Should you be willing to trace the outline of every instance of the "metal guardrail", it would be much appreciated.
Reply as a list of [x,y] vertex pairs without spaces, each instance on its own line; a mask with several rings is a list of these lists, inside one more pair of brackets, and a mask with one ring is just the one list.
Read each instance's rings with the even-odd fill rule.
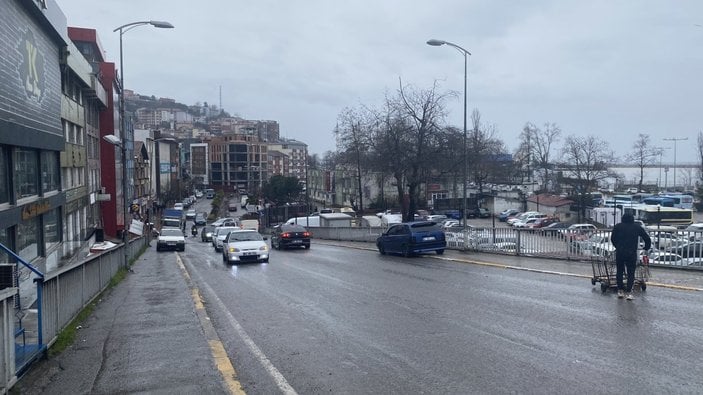
[[[14,301],[18,288],[7,288],[0,291],[0,334],[2,341],[0,347],[0,393],[6,393],[15,384],[20,373],[38,356],[45,352],[48,347],[55,342],[59,334],[77,315],[87,305],[108,286],[112,278],[122,266],[125,246],[121,245],[115,248],[89,258],[84,261],[63,267],[56,271],[46,274],[41,273],[32,266],[27,266],[39,277],[35,278],[37,297],[37,314],[34,322],[27,317],[22,329],[22,344],[16,343],[15,313],[17,312]],[[149,241],[145,236],[131,240],[127,245],[129,258],[134,259]],[[13,252],[5,250],[9,253],[19,259]],[[46,344],[44,339],[50,339]]]
[[[488,227],[450,232],[445,232],[448,249],[559,259],[590,262],[614,259],[614,247],[609,243],[610,229],[603,229],[588,233],[567,234],[543,229],[526,229],[507,227]],[[703,233],[679,231],[677,235],[677,244],[663,237],[660,243],[655,231],[650,234],[653,240],[653,256],[660,256],[662,259],[653,259],[650,255],[650,266],[669,267],[703,270]],[[313,237],[322,239],[346,241],[375,242],[384,230],[383,228],[356,227],[311,227]],[[597,242],[596,238],[588,239],[594,235],[601,237],[603,242]],[[672,255],[683,256],[679,260]]]
[[15,353],[14,306],[14,298],[18,289],[13,287],[0,290],[0,334],[2,341],[0,345],[0,393],[7,393],[10,387],[16,383],[17,379],[15,368]]

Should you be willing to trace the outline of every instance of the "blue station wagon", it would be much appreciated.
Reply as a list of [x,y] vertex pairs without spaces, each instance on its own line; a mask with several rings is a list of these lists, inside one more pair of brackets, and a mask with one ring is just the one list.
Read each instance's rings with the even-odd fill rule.
[[444,232],[439,224],[431,221],[416,221],[393,225],[376,240],[377,248],[382,255],[388,253],[394,253],[401,254],[406,257],[426,252],[435,252],[439,255],[443,254],[446,247],[446,241]]

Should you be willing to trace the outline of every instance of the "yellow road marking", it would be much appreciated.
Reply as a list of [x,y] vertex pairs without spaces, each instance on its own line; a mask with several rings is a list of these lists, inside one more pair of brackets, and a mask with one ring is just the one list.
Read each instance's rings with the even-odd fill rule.
[[231,361],[228,356],[222,343],[212,325],[205,309],[199,289],[192,283],[191,278],[179,255],[176,253],[177,262],[188,284],[191,288],[191,296],[196,310],[196,314],[205,333],[208,338],[208,342],[213,360],[224,381],[227,388],[231,394],[242,395],[246,394],[237,378],[237,374]]

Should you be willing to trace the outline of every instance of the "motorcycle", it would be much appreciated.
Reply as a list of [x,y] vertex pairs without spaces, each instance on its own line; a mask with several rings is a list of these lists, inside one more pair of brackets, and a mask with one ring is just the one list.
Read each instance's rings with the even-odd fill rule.
[[191,230],[191,232],[193,236],[197,236],[198,232],[198,231],[197,227],[193,227]]

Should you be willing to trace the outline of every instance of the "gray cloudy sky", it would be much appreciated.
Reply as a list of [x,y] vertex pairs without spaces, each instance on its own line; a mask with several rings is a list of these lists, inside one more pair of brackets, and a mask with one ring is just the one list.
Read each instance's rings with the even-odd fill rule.
[[198,102],[219,103],[219,87],[222,86],[222,106],[229,112],[248,119],[278,120],[282,135],[306,142],[313,154],[335,149],[332,131],[343,107],[380,104],[386,92],[396,90],[399,80],[425,89],[438,79],[441,89],[460,93],[448,103],[448,123],[462,127],[463,56],[451,47],[433,47],[425,44],[430,37],[453,42],[470,51],[468,101],[469,112],[477,107],[484,122],[493,124],[511,152],[517,145],[517,137],[526,121],[542,126],[546,121],[558,124],[566,135],[595,135],[611,142],[617,155],[628,153],[639,132],[649,134],[656,146],[670,147],[662,159],[673,163],[673,143],[662,138],[690,138],[677,143],[677,162],[696,161],[695,137],[703,128],[703,26],[703,1],[611,1],[546,1],[440,0],[427,1],[387,0],[337,1],[333,0],[277,1],[206,0],[198,2],[178,0],[57,0],[71,26],[96,28],[108,58],[119,65],[119,35],[111,31],[122,24],[143,20],[171,21],[175,29],[139,27],[124,34],[125,86],[142,94],[169,97],[186,104]]

